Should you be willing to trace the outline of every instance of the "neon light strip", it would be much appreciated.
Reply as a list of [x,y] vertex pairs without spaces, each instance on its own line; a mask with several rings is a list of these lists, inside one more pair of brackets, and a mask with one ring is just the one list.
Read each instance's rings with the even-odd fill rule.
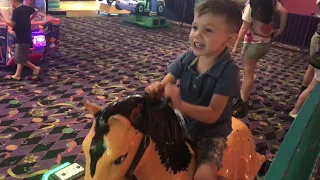
[[62,169],[70,165],[72,163],[66,162],[65,163],[61,165],[54,168],[55,169],[50,170],[46,173],[43,175],[42,180],[49,180],[49,176]]

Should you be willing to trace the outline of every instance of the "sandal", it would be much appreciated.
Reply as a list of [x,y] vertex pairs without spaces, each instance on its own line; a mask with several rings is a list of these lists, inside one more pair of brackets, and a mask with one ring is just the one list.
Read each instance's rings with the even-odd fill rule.
[[41,68],[38,74],[33,74],[31,78],[33,81],[36,81],[40,79],[41,71],[42,70]]
[[290,114],[288,115],[294,119],[297,117],[297,114]]
[[11,76],[7,76],[6,75],[5,80],[12,81],[21,81],[21,79],[16,79]]
[[249,102],[245,102],[241,99],[237,99],[239,100],[233,105],[232,111],[232,115],[233,117],[241,119],[247,116],[249,111]]

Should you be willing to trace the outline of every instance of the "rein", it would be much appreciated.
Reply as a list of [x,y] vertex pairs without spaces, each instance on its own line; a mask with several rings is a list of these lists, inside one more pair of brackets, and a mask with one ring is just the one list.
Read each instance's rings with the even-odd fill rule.
[[143,138],[141,142],[140,143],[139,147],[135,156],[125,176],[126,180],[137,180],[136,175],[135,177],[134,172],[137,166],[145,152],[150,143],[150,138],[148,136],[144,135],[143,134]]

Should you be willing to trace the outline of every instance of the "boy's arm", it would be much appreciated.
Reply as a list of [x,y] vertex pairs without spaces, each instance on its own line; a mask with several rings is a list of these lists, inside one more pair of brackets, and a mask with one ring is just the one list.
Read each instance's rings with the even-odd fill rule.
[[35,8],[34,11],[35,12],[31,15],[30,20],[34,19],[37,15],[39,12],[39,10]]
[[169,84],[176,84],[177,80],[174,75],[173,75],[170,73],[169,72],[161,82],[161,85],[164,87]]
[[160,83],[160,84],[156,86],[154,86],[158,88],[153,91],[156,92],[160,92],[162,98],[163,92],[163,91],[166,85],[175,84],[180,77],[183,70],[183,68],[182,61],[187,57],[187,53],[185,53],[181,55],[168,66],[168,73],[165,77]]
[[230,98],[240,97],[240,82],[239,67],[234,64],[225,68],[224,72],[221,76],[216,83],[216,87],[214,93],[208,106],[204,106],[194,105],[186,102],[180,99],[180,94],[179,89],[174,85],[167,85],[165,88],[165,97],[170,98],[173,108],[181,111],[181,113],[191,118],[199,121],[205,123],[215,123],[219,119],[225,108]]
[[195,119],[204,123],[214,123],[219,119],[225,108],[229,100],[229,96],[217,95],[219,94],[214,94],[210,102],[210,105],[206,107],[202,106],[194,105],[191,104],[186,102],[182,102],[181,105],[180,109],[181,113],[193,119]]
[[174,85],[166,85],[165,90],[165,97],[170,97],[172,104],[172,105],[174,109],[178,109],[181,113],[193,119],[195,119],[204,123],[210,123],[208,124],[214,123],[218,120],[225,108],[228,102],[229,98],[228,96],[220,95],[216,94],[215,93],[211,99],[210,104],[209,106],[204,106],[194,105],[181,100],[180,97],[179,89]]

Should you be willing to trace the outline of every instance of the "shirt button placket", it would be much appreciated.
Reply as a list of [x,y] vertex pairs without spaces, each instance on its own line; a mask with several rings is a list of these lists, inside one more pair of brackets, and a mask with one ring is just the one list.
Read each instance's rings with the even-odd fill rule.
[[196,80],[197,80],[193,86],[195,88],[197,88],[197,85],[199,78],[197,75]]

